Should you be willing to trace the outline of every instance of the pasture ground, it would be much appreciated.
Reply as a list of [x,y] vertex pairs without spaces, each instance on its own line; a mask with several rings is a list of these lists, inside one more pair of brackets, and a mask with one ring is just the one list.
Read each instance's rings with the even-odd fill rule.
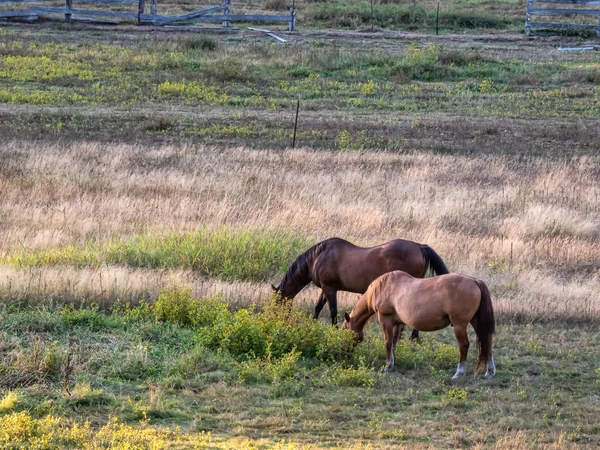
[[[89,447],[158,448],[459,448],[596,448],[599,443],[600,379],[598,317],[600,310],[600,168],[598,136],[600,61],[595,53],[558,52],[555,47],[580,43],[579,37],[539,38],[532,42],[514,34],[429,36],[399,32],[307,31],[286,35],[291,44],[283,47],[253,33],[198,35],[131,28],[68,27],[58,24],[6,25],[0,28],[0,358],[0,447]],[[451,329],[425,335],[423,346],[400,345],[396,373],[382,375],[383,348],[377,324],[371,324],[368,341],[336,360],[298,336],[288,338],[308,353],[266,352],[264,342],[287,342],[262,329],[253,337],[232,334],[238,323],[258,323],[270,289],[296,255],[313,243],[334,234],[367,246],[400,236],[429,244],[443,257],[451,270],[476,275],[490,286],[498,319],[495,349],[499,375],[491,381],[473,377],[451,384],[457,354]],[[234,312],[224,313],[218,341],[214,324],[164,316],[140,302],[153,303],[163,288],[188,285],[197,300],[222,294]],[[341,331],[297,319],[335,348],[347,338]],[[297,150],[289,150],[296,95],[303,95]],[[305,312],[317,296],[309,288],[295,302]],[[351,308],[357,296],[341,295],[341,310]],[[514,32],[509,12],[507,22],[497,33]],[[238,350],[250,344],[255,358]],[[498,2],[499,9],[518,5]]]

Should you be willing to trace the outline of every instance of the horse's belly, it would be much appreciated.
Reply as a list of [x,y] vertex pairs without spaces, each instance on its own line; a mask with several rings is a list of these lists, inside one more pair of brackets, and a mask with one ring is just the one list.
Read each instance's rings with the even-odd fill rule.
[[430,315],[406,321],[405,323],[415,330],[427,332],[433,331],[437,331],[447,327],[450,323],[448,316]]

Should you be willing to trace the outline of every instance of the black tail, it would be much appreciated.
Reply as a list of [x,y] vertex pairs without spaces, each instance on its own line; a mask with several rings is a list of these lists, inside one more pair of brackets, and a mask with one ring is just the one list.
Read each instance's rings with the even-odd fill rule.
[[481,291],[481,300],[480,305],[471,322],[475,330],[477,337],[477,343],[479,351],[479,356],[476,371],[486,370],[487,363],[492,355],[492,336],[495,331],[495,322],[493,309],[489,289],[483,281],[479,280],[474,280]]
[[420,246],[423,256],[425,265],[425,269],[424,276],[428,273],[435,275],[439,275],[448,274],[449,272],[445,264],[439,255],[430,247],[427,245],[423,244]]

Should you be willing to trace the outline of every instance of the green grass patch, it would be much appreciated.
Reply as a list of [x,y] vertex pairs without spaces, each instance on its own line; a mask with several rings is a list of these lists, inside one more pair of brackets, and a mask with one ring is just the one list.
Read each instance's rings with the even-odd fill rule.
[[[475,357],[471,351],[468,377],[458,383],[450,381],[458,356],[452,329],[424,334],[421,346],[401,339],[396,352],[396,371],[388,375],[381,371],[386,356],[379,324],[369,323],[365,341],[355,346],[350,332],[311,319],[306,311],[265,302],[264,306],[232,310],[222,297],[193,298],[186,289],[171,288],[162,292],[156,305],[130,306],[116,303],[108,312],[89,307],[0,304],[0,374],[0,448],[43,446],[47,448],[159,448],[236,448],[260,431],[269,430],[269,438],[257,445],[261,448],[288,448],[280,440],[292,443],[315,437],[330,448],[359,448],[370,442],[409,443],[427,442],[437,447],[448,446],[458,438],[467,446],[493,435],[495,440],[506,438],[506,425],[519,429],[522,442],[539,443],[539,430],[545,428],[544,443],[568,440],[595,442],[597,427],[589,397],[600,393],[596,335],[589,330],[572,337],[560,323],[541,325],[512,325],[500,321],[494,347],[499,374],[491,381],[471,375]],[[531,343],[544,339],[554,348],[543,353],[531,352]],[[469,432],[450,419],[459,415],[468,423]]]
[[[426,8],[415,3],[409,4],[385,3],[387,4],[375,4],[371,15],[371,5],[368,1],[348,2],[335,1],[322,3],[311,3],[306,9],[306,17],[305,21],[322,27],[358,29],[372,24],[380,28],[431,31],[435,29],[436,17],[436,10]],[[467,11],[442,11],[439,18],[440,27],[444,30],[502,29],[517,25],[517,21],[509,18],[491,14],[484,11],[471,12]]]
[[102,245],[90,244],[82,247],[70,246],[53,249],[31,251],[21,250],[0,260],[4,264],[20,267],[68,265],[78,267],[97,267],[103,264],[110,264],[141,268],[180,268],[193,270],[205,276],[231,280],[254,281],[264,281],[276,274],[284,272],[298,255],[302,253],[314,243],[306,238],[284,231],[273,231],[262,229],[238,230],[222,228],[217,230],[202,229],[193,233],[158,235],[143,235],[125,240],[119,240]]

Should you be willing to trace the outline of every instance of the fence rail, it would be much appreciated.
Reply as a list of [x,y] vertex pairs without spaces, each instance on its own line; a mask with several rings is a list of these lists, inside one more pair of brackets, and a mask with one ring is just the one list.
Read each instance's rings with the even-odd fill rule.
[[[150,14],[145,13],[145,0],[65,0],[65,7],[44,6],[36,5],[25,9],[10,11],[0,11],[0,19],[22,18],[35,19],[41,16],[64,15],[65,22],[78,21],[86,21],[91,22],[95,20],[85,16],[107,17],[117,19],[136,20],[139,25],[153,25],[160,26],[171,25],[178,22],[222,22],[223,27],[229,27],[231,22],[287,22],[289,31],[295,31],[296,13],[292,6],[288,15],[242,14],[231,14],[231,0],[225,0],[221,5],[192,12],[188,14],[173,16],[163,16],[157,14],[157,0],[151,0]],[[73,1],[80,3],[91,3],[113,5],[137,5],[137,11],[117,11],[97,9],[82,9],[73,7]],[[46,3],[52,0],[0,0],[0,4],[19,4]],[[98,22],[105,23],[115,23],[105,20]]]
[[[525,27],[525,32],[526,36],[530,36],[531,30],[533,28],[586,30],[596,30],[598,38],[600,36],[600,9],[566,8],[546,8],[534,7],[536,3],[554,4],[578,6],[600,5],[600,0],[528,0],[527,5]],[[573,15],[592,16],[598,16],[598,22],[596,25],[590,24],[580,24],[553,22],[532,21],[534,15],[541,16],[569,16]]]

